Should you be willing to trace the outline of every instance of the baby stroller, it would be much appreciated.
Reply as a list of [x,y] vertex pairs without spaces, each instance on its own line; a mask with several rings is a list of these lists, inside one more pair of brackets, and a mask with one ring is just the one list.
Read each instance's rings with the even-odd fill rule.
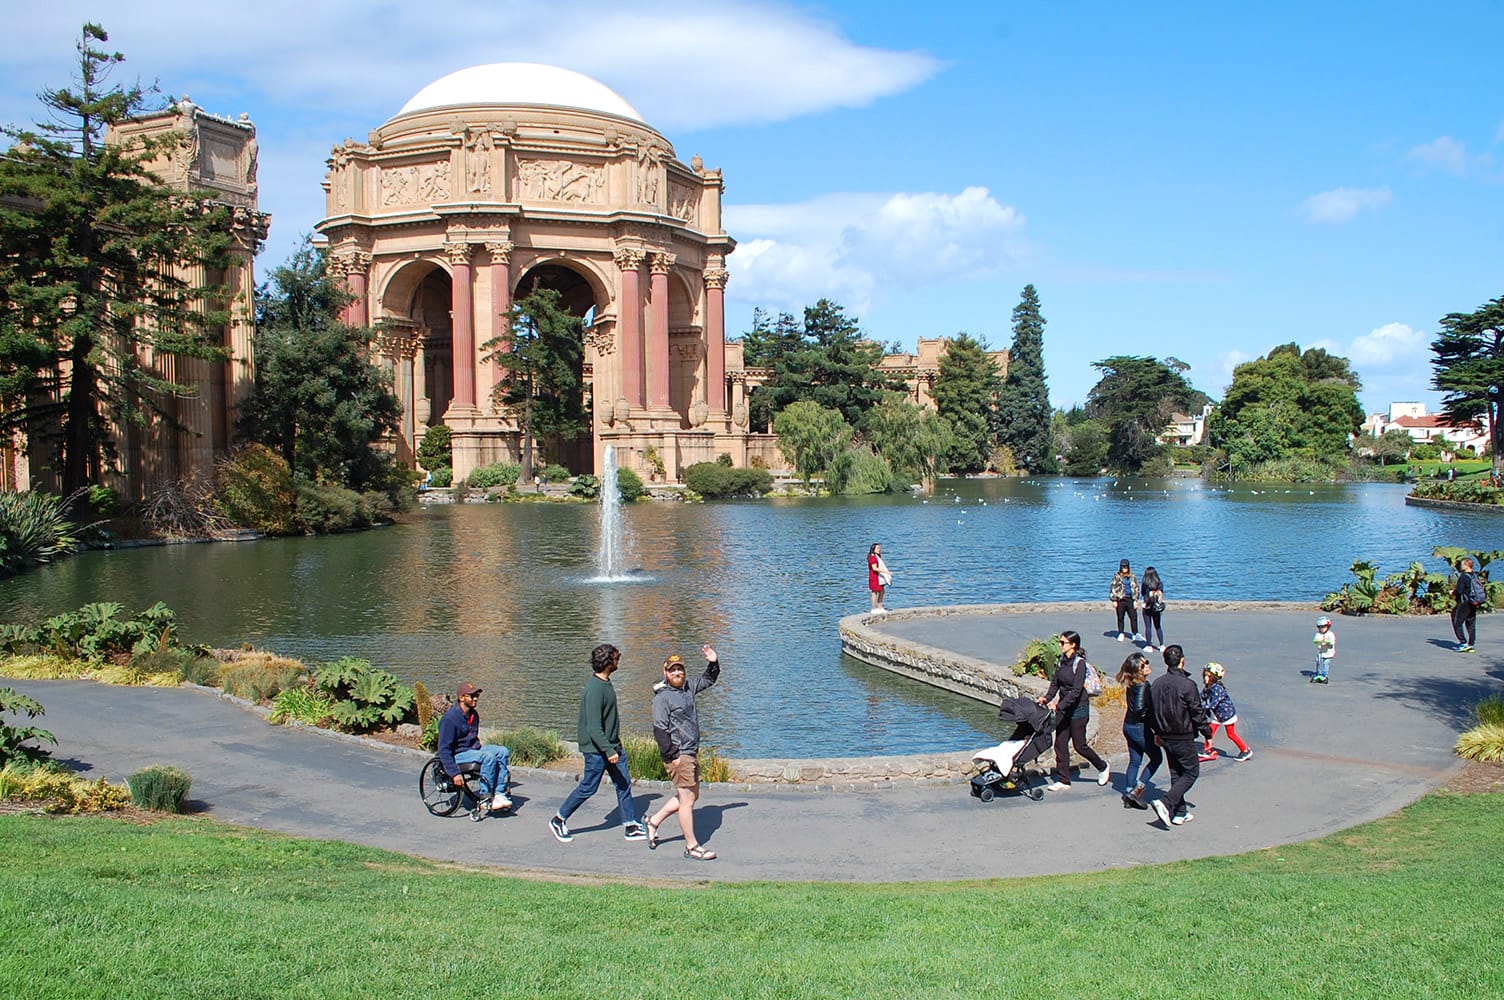
[[1055,714],[1029,697],[1013,697],[1002,700],[999,712],[1001,720],[1016,724],[1011,738],[997,746],[977,751],[973,756],[973,763],[978,772],[970,779],[971,795],[989,803],[998,793],[1018,791],[1036,801],[1043,797],[1043,787],[1033,785],[1025,766],[1034,761],[1051,745],[1055,726]]

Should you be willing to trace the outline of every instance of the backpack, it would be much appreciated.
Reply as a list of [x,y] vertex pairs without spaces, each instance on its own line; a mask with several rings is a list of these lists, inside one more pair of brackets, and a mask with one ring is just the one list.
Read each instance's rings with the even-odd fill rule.
[[1487,601],[1487,597],[1485,588],[1483,582],[1476,573],[1471,576],[1471,584],[1468,596],[1469,602],[1477,606],[1483,606]]
[[1085,677],[1083,685],[1084,692],[1088,697],[1100,695],[1103,690],[1103,682],[1100,672],[1092,665],[1083,659],[1082,661],[1085,669]]

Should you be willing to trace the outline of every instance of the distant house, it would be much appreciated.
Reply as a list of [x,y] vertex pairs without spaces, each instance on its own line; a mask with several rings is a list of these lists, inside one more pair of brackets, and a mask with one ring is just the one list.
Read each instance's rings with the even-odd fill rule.
[[1188,415],[1177,412],[1171,414],[1170,423],[1157,439],[1161,443],[1184,447],[1203,444],[1205,437],[1205,423],[1212,410],[1212,404],[1207,403],[1197,415]]
[[1440,414],[1427,414],[1425,404],[1417,402],[1397,402],[1391,404],[1389,414],[1379,413],[1369,415],[1362,425],[1363,432],[1376,438],[1391,430],[1404,430],[1416,443],[1429,443],[1442,436],[1449,442],[1460,447],[1474,447],[1480,455],[1487,449],[1490,438],[1488,419],[1482,416],[1476,423],[1453,424]]

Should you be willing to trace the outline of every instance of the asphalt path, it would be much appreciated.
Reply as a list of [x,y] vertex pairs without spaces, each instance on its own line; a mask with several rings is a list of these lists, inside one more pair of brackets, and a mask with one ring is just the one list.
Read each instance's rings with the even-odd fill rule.
[[[58,735],[57,757],[86,775],[118,782],[151,763],[178,766],[193,775],[192,808],[221,821],[307,837],[344,840],[436,859],[531,872],[653,879],[902,881],[1045,875],[1239,853],[1317,837],[1391,813],[1445,781],[1459,766],[1451,751],[1457,734],[1470,724],[1469,707],[1504,681],[1504,659],[1489,652],[1495,616],[1480,620],[1481,654],[1454,653],[1446,617],[1337,619],[1338,653],[1328,686],[1310,685],[1315,610],[1181,610],[1165,614],[1168,640],[1183,644],[1193,668],[1213,658],[1228,668],[1227,686],[1240,711],[1239,733],[1256,749],[1253,761],[1208,763],[1190,796],[1196,819],[1183,827],[1167,828],[1150,813],[1121,807],[1124,757],[1114,758],[1112,786],[1100,789],[1089,771],[1068,790],[1035,801],[1007,796],[983,805],[959,782],[904,782],[858,790],[822,791],[767,785],[706,785],[696,816],[700,838],[721,857],[710,863],[687,860],[675,819],[664,824],[658,851],[624,840],[610,781],[572,817],[573,843],[556,843],[546,822],[575,782],[570,774],[514,769],[515,814],[480,821],[429,816],[416,794],[423,756],[304,729],[272,726],[250,711],[198,689],[125,688],[78,681],[1,681],[43,702],[47,715],[38,722]],[[1102,610],[896,620],[877,626],[891,635],[1003,663],[1028,639],[1070,627],[1082,632],[1090,660],[1111,674],[1131,647],[1102,632],[1112,616]],[[666,783],[641,783],[633,790],[638,813],[645,816],[671,794]]]

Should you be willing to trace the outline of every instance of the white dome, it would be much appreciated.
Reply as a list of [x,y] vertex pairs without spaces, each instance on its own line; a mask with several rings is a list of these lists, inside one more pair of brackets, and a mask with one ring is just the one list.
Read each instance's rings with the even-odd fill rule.
[[450,74],[424,87],[400,109],[398,116],[418,111],[457,106],[490,105],[537,105],[580,109],[605,113],[645,123],[639,113],[619,95],[601,83],[582,74],[555,66],[529,63],[497,63],[471,67]]

